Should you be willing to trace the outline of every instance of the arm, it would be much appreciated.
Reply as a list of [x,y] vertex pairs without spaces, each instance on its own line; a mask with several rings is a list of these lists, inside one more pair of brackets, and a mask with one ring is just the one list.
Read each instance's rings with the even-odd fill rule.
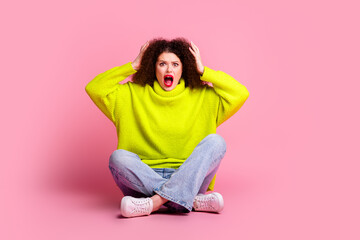
[[126,64],[118,67],[115,67],[105,72],[98,75],[90,82],[86,85],[85,90],[92,100],[96,105],[111,121],[115,122],[114,113],[116,97],[116,93],[125,86],[118,83],[125,79],[130,75],[136,72],[133,68],[130,62]]
[[98,75],[90,82],[86,85],[85,89],[91,98],[100,99],[105,97],[112,92],[116,90],[120,82],[136,72],[137,71],[132,68],[131,62],[130,62],[121,66],[115,67],[110,69],[105,72]]
[[200,75],[200,79],[204,81],[211,82],[217,95],[219,96],[219,103],[216,122],[218,126],[229,118],[238,111],[245,102],[249,95],[249,93],[245,86],[242,85],[229,75],[221,71],[215,71],[207,67],[204,67],[202,63],[199,50],[197,46],[191,41],[191,47],[189,47],[190,52],[192,53],[195,59],[197,67],[197,70]]
[[141,47],[140,52],[134,61],[123,65],[118,67],[115,67],[107,71],[96,76],[92,81],[88,83],[85,89],[88,94],[93,101],[104,114],[115,124],[115,118],[114,113],[116,100],[118,97],[117,93],[126,87],[118,82],[120,82],[136,72],[140,67],[142,57],[145,51],[149,45],[149,42],[147,42]]
[[216,71],[209,68],[205,66],[204,69],[203,74],[200,79],[207,82],[212,82],[214,90],[219,97],[219,104],[217,116],[217,126],[221,125],[224,122],[239,110],[248,98],[249,93],[246,87],[238,82],[234,78],[227,74],[221,71]]

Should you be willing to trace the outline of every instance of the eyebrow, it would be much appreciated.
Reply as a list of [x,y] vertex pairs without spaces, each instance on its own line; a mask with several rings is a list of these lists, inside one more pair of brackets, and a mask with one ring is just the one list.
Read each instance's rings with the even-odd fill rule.
[[[159,60],[158,61],[158,62],[162,61],[163,62],[168,62],[166,61],[161,59]],[[173,63],[176,62],[177,63],[181,61],[175,60],[177,61],[172,61]]]

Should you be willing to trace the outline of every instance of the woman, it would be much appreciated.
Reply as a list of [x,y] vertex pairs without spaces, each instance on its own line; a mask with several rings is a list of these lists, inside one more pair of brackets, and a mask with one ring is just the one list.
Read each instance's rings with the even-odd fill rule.
[[[115,67],[95,77],[86,87],[86,91],[93,101],[100,109],[116,126],[118,138],[118,147],[110,156],[109,167],[116,183],[125,196],[121,202],[121,214],[125,217],[148,215],[157,210],[163,205],[176,212],[204,211],[219,212],[223,209],[224,203],[221,194],[214,192],[205,194],[207,190],[213,191],[215,174],[226,151],[226,144],[224,139],[216,133],[216,128],[239,110],[249,96],[247,88],[225,73],[212,70],[202,64],[199,48],[181,37],[173,40],[155,39],[144,44],[135,60],[119,67]],[[132,80],[124,84],[118,83],[134,73]]]

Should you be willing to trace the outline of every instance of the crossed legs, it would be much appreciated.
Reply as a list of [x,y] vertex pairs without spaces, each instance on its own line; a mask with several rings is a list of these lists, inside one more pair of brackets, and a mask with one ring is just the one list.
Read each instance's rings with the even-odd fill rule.
[[163,204],[177,211],[184,212],[190,212],[193,207],[193,203],[196,195],[205,193],[211,181],[219,167],[220,163],[226,152],[226,144],[224,139],[218,134],[210,134],[201,141],[196,147],[192,153],[182,165],[172,173],[169,178],[164,178],[147,165],[143,163],[137,154],[121,149],[115,150],[110,157],[109,167],[116,183],[125,196],[130,196],[139,198],[148,197],[152,200],[152,211],[157,211]]

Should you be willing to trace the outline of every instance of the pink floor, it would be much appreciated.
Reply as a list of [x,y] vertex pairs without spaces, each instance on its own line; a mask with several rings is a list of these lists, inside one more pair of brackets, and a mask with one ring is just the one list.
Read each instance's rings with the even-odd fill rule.
[[[1,9],[1,88],[0,101],[2,105],[1,129],[0,206],[0,239],[212,239],[277,240],[360,239],[359,136],[360,44],[358,2],[349,0],[341,1],[260,1],[140,1],[56,1],[34,0],[3,3]],[[204,65],[228,73],[248,88],[250,95],[244,106],[231,118],[218,128],[218,132],[227,142],[227,152],[218,173],[215,190],[223,194],[225,202],[224,212],[218,214],[192,212],[186,215],[160,212],[147,217],[124,219],[119,216],[119,204],[122,197],[113,180],[107,167],[110,154],[117,147],[115,128],[91,101],[85,92],[85,85],[99,73],[134,60],[141,46],[148,40],[160,36],[168,38],[183,36],[194,42],[199,47]]]

